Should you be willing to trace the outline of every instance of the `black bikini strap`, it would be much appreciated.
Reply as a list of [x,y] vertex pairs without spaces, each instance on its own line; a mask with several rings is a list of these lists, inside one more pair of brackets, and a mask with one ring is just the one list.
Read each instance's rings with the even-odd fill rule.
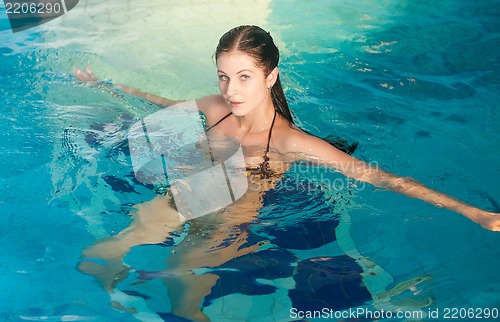
[[272,132],[276,117],[277,111],[276,113],[276,109],[274,115],[271,125],[270,130],[268,135],[268,139],[265,155],[266,157],[268,152],[269,152],[271,136],[272,136]]
[[211,129],[216,126],[227,118],[231,115],[232,115],[232,112],[230,112],[214,124],[208,127],[205,131],[206,132],[207,132]]

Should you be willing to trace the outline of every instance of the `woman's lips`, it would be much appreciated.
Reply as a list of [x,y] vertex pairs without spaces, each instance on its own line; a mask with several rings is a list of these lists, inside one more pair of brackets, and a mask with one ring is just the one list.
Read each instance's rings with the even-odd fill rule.
[[235,108],[241,105],[243,102],[231,101],[228,103],[234,108]]

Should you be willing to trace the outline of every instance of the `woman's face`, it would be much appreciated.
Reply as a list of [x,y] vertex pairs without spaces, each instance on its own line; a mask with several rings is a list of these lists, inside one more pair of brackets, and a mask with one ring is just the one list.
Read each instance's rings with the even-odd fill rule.
[[231,109],[232,113],[237,116],[243,116],[256,109],[261,108],[266,108],[272,101],[269,89],[274,83],[273,78],[273,72],[269,75],[265,75],[262,69],[256,65],[252,57],[242,52],[235,51],[235,52],[224,53],[219,56],[217,60],[217,64],[219,81],[219,89]]

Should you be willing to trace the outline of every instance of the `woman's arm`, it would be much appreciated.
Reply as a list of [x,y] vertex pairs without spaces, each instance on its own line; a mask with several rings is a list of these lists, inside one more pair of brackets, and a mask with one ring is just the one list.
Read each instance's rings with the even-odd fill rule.
[[365,182],[397,192],[413,198],[417,198],[439,207],[443,207],[456,212],[470,219],[485,228],[494,231],[500,231],[500,214],[485,211],[468,204],[445,194],[431,189],[411,178],[401,177],[384,171],[377,166],[369,164],[347,154],[337,149],[321,139],[311,136],[297,130],[292,130],[294,134],[287,136],[284,146],[285,152],[298,152],[311,156],[321,162],[333,167],[346,176],[361,181]]
[[[74,68],[74,74],[82,83],[86,83],[92,86],[109,87],[113,87],[119,89],[128,94],[143,98],[152,103],[162,108],[168,107],[186,101],[184,100],[172,100],[155,95],[143,92],[138,89],[119,84],[114,84],[99,80],[88,65],[84,71],[78,68]],[[227,105],[221,95],[209,95],[196,100],[197,107],[207,118],[210,122],[214,122],[227,113]]]
[[158,106],[163,108],[174,105],[178,103],[183,102],[183,100],[172,100],[155,95],[143,92],[136,88],[129,87],[124,85],[116,84],[108,84],[105,82],[100,83],[99,79],[95,76],[93,72],[88,65],[84,71],[78,68],[74,68],[74,74],[81,82],[91,84],[89,85],[104,86],[110,86],[119,89],[128,94],[143,98],[152,103]]

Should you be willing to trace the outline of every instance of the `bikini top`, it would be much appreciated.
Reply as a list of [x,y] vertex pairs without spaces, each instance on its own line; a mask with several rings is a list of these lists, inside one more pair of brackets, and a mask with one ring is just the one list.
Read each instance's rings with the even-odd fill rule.
[[[247,167],[246,169],[255,175],[259,175],[265,179],[269,178],[274,172],[269,168],[269,159],[268,154],[270,147],[270,142],[275,121],[277,113],[275,110],[274,114],[270,129],[269,129],[267,145],[263,159],[262,163],[256,167]],[[208,127],[204,132],[207,132],[219,124],[227,118],[232,115],[232,111],[227,114],[214,124]]]

